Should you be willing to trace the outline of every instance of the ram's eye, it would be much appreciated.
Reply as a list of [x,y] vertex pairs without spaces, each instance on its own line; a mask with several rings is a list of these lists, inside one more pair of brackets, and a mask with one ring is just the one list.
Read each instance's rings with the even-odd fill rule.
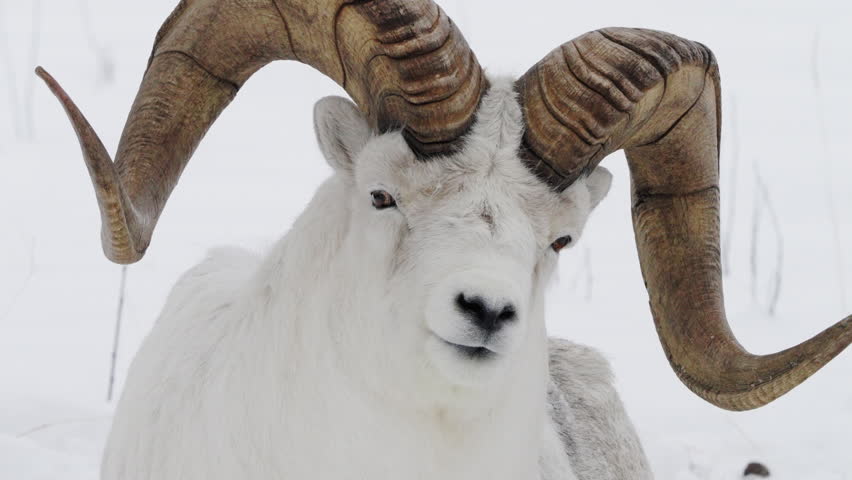
[[558,253],[562,249],[572,243],[573,239],[570,235],[566,235],[558,238],[551,244],[551,248]]
[[396,202],[392,196],[387,192],[383,190],[375,190],[371,192],[372,200],[372,204],[375,208],[379,210],[397,206],[396,205]]

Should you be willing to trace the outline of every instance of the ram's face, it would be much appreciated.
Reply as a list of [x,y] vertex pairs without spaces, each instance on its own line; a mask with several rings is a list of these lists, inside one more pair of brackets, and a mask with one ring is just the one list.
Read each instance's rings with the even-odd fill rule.
[[[423,162],[412,153],[400,133],[389,133],[346,148],[358,126],[335,130],[339,136],[320,139],[333,164],[347,178],[352,211],[348,250],[367,284],[354,287],[382,308],[362,331],[375,329],[373,338],[382,338],[392,363],[414,358],[416,364],[427,364],[453,384],[476,385],[489,382],[504,366],[515,363],[523,347],[545,339],[540,297],[561,252],[577,243],[589,213],[609,188],[610,174],[601,168],[557,195],[530,174],[516,154],[520,137],[519,109],[512,96],[498,90],[485,97],[483,110],[499,119],[480,117],[460,153]],[[348,118],[339,112],[349,110],[353,122],[357,113],[341,100],[327,101],[326,107],[338,122]],[[348,163],[339,153],[329,155],[330,150],[339,146],[357,152]]]

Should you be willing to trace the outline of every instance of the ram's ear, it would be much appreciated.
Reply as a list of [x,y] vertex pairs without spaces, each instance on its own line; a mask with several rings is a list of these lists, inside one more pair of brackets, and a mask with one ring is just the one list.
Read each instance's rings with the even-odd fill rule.
[[586,180],[586,184],[590,194],[591,209],[597,207],[599,204],[608,193],[610,189],[613,176],[609,170],[601,166],[597,166],[588,176]]
[[314,106],[314,124],[319,146],[329,165],[336,170],[351,170],[355,158],[363,148],[369,139],[372,133],[366,118],[354,103],[344,97],[331,96],[320,99]]

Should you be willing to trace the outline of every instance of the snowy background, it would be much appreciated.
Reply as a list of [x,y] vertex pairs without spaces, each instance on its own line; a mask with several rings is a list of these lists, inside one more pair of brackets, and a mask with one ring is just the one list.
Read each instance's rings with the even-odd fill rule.
[[[724,98],[722,176],[726,302],[733,329],[747,349],[764,354],[799,342],[852,312],[852,127],[848,113],[852,108],[852,3],[844,1],[576,1],[530,0],[510,2],[446,0],[439,2],[457,23],[489,72],[519,75],[555,46],[586,31],[605,26],[639,26],[669,31],[711,46],[720,62]],[[173,0],[0,0],[0,480],[94,479],[114,404],[106,396],[121,270],[103,257],[100,247],[98,210],[73,132],[57,102],[31,73],[35,64],[42,64],[65,85],[113,152],[146,63],[155,32],[177,1]],[[852,353],[846,353],[787,396],[760,410],[736,414],[716,409],[687,391],[669,369],[654,331],[638,267],[629,218],[628,177],[622,154],[616,154],[603,163],[616,174],[613,190],[591,222],[582,244],[561,259],[560,280],[549,296],[550,332],[596,346],[613,362],[619,386],[659,480],[738,479],[747,462],[764,462],[778,480],[852,480]],[[116,378],[119,393],[131,358],[151,326],[172,283],[210,247],[223,244],[262,246],[285,231],[329,171],[314,144],[310,113],[314,100],[344,91],[305,65],[279,61],[256,74],[209,132],[172,197],[145,260],[129,268]]]

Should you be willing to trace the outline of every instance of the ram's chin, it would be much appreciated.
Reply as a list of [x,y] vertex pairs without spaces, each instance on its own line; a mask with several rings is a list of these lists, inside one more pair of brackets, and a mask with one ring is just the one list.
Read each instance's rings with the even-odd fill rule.
[[504,362],[504,356],[482,347],[468,347],[451,343],[434,335],[427,340],[426,351],[431,362],[441,376],[454,385],[469,387],[475,387],[487,385],[495,379]]

